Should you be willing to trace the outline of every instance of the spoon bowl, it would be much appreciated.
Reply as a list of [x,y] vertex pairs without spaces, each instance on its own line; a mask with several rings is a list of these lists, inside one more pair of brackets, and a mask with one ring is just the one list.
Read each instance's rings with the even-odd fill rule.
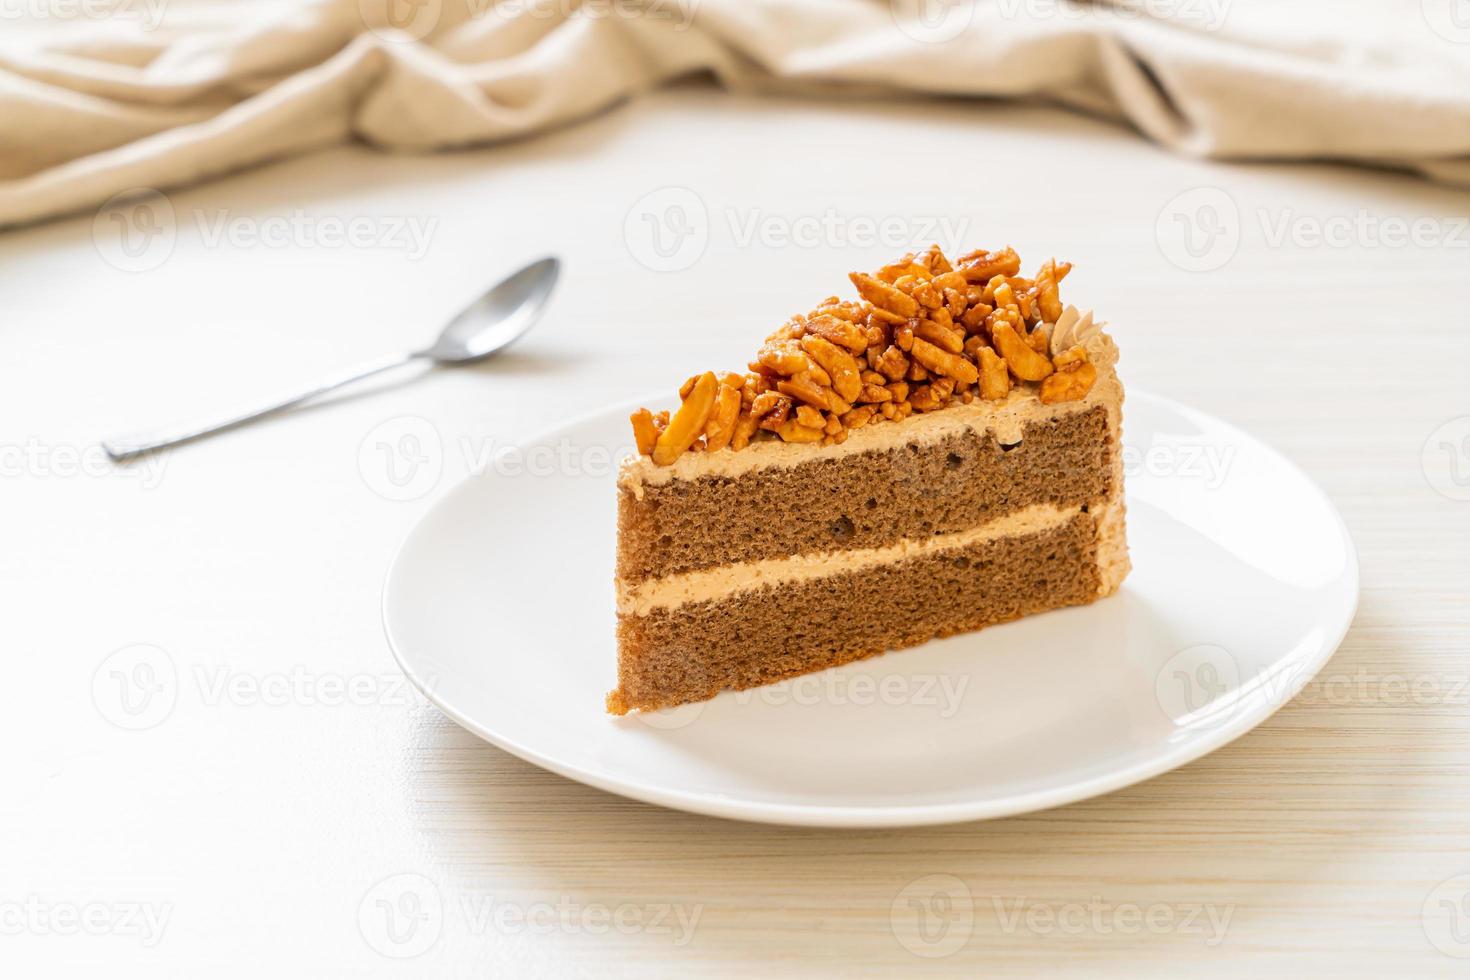
[[534,325],[559,276],[561,263],[556,257],[547,257],[529,265],[498,283],[450,320],[434,343],[419,353],[439,363],[458,364],[480,360],[505,348],[527,332]]

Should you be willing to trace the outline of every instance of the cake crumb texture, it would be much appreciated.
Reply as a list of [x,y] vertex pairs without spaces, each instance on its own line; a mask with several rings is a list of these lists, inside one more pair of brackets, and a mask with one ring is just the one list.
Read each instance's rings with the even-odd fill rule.
[[874,547],[964,530],[1033,505],[1075,506],[1109,497],[1115,473],[1106,407],[1099,405],[1076,412],[1026,423],[1019,443],[1003,447],[992,432],[968,428],[935,442],[828,458],[815,451],[811,461],[798,466],[754,471],[735,478],[712,476],[641,487],[641,496],[625,486],[619,489],[618,579],[629,583],[717,566],[813,552]]
[[613,714],[658,709],[710,698],[724,690],[742,690],[1051,609],[1092,602],[1104,592],[1097,560],[1098,528],[1093,515],[1084,511],[1054,528],[1027,535],[990,540],[897,563],[685,605],[640,616],[620,615],[618,688],[607,696],[606,709]]

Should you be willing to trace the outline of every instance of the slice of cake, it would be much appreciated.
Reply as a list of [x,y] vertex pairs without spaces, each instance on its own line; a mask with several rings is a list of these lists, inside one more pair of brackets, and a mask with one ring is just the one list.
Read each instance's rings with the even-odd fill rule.
[[619,533],[617,557],[618,687],[606,697],[610,713],[657,709],[763,684],[1059,607],[1089,603],[1116,591],[1129,568],[1125,542],[1117,349],[1098,322],[1061,303],[1057,289],[1071,265],[1049,261],[1027,279],[1015,250],[977,251],[951,263],[936,247],[868,274],[851,274],[859,300],[828,299],[770,335],[745,373],[697,374],[680,388],[681,406],[671,414],[640,410],[631,417],[640,455],[624,460],[618,479]]

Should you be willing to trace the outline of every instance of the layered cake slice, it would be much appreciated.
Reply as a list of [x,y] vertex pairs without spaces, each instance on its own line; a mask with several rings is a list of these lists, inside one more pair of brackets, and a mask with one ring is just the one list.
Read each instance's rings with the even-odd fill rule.
[[952,263],[936,248],[851,279],[860,299],[829,298],[769,336],[745,373],[702,373],[686,381],[673,414],[640,410],[631,417],[639,453],[620,468],[617,566],[618,686],[606,699],[611,713],[664,708],[803,674],[933,639],[1111,595],[1127,573],[1116,347],[1097,321],[1061,303],[1058,287],[1071,265],[1049,261],[1027,279],[1015,250],[975,251]]

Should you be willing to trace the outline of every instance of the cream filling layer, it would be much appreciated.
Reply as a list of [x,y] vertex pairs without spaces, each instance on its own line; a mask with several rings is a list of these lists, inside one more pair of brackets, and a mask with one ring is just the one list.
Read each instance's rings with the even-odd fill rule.
[[875,548],[822,552],[722,566],[645,581],[633,585],[617,582],[617,609],[623,615],[645,615],[659,609],[727,597],[773,585],[784,585],[926,556],[999,538],[1023,535],[1056,528],[1081,512],[1081,505],[1065,508],[1045,504],[1033,505],[965,531],[923,539],[906,539],[893,545]]

